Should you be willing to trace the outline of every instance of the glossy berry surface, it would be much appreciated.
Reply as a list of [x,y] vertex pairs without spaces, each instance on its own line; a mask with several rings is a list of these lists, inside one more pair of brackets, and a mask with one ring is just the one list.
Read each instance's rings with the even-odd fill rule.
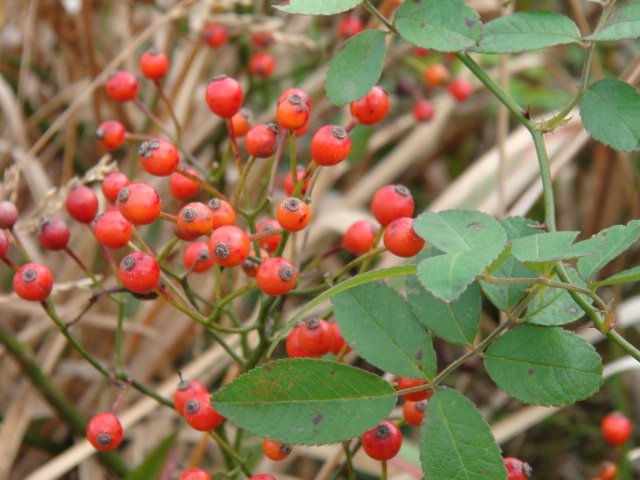
[[65,248],[68,243],[70,235],[70,230],[67,224],[64,220],[56,218],[42,218],[39,224],[37,237],[39,242],[42,247],[48,250],[60,250]]
[[410,401],[406,401],[403,406],[403,416],[406,422],[411,425],[416,426],[420,425],[424,416],[425,408],[426,410],[427,401],[423,400],[418,402]]
[[449,71],[444,65],[440,64],[432,64],[425,69],[424,74],[424,80],[427,85],[431,87],[439,87],[445,85],[448,81],[450,76]]
[[102,192],[106,199],[110,202],[116,202],[118,193],[124,188],[130,184],[130,180],[128,178],[124,173],[118,172],[111,172],[105,176],[102,182],[101,188]]
[[505,467],[508,473],[508,480],[526,480],[532,475],[532,470],[529,464],[517,458],[513,457],[505,457]]
[[334,322],[329,323],[329,324],[333,331],[334,335],[334,341],[330,351],[335,355],[338,355],[343,349],[346,345],[345,353],[349,352],[351,349],[347,344],[342,335],[339,328],[338,323]]
[[288,130],[298,130],[307,124],[310,114],[310,110],[303,97],[293,93],[277,105],[276,116],[279,126]]
[[227,30],[223,25],[212,23],[205,26],[202,33],[202,37],[205,43],[211,47],[216,48],[224,45],[227,41],[229,34]]
[[9,251],[11,243],[10,237],[8,233],[4,230],[0,230],[0,258],[5,258],[7,255]]
[[602,419],[601,426],[601,432],[604,439],[610,444],[615,446],[624,444],[629,440],[632,434],[633,428],[632,424],[629,418],[619,412],[614,412],[607,415]]
[[[179,173],[175,172],[170,176],[169,187],[172,194],[176,199],[186,200],[192,197],[198,193],[200,186],[194,181],[186,177]],[[200,177],[196,170],[189,168],[185,168],[184,171],[198,178]]]
[[225,418],[210,405],[210,394],[206,392],[204,393],[198,393],[191,397],[185,404],[183,415],[190,426],[196,430],[201,431],[207,431],[215,428],[221,424]]
[[357,15],[349,14],[340,19],[338,26],[338,34],[342,40],[346,40],[362,31],[364,27],[362,20]]
[[169,67],[169,60],[166,54],[158,51],[152,48],[146,51],[140,58],[139,67],[144,77],[153,80],[157,80],[165,76]]
[[425,241],[415,233],[413,226],[414,218],[403,217],[392,221],[386,228],[383,237],[383,242],[386,248],[394,255],[404,258],[409,258],[419,253],[425,245]]
[[208,242],[209,250],[215,262],[225,267],[233,267],[242,264],[247,258],[251,249],[250,241],[247,235],[241,228],[234,226],[224,226],[215,230],[210,237]]
[[187,401],[192,398],[197,394],[202,393],[206,393],[207,389],[200,382],[193,380],[180,380],[173,397],[173,403],[176,411],[182,415]]
[[279,295],[284,295],[293,289],[296,283],[297,277],[297,272],[294,266],[286,259],[278,257],[268,259],[261,263],[256,274],[256,279],[259,289],[266,294],[274,296]]
[[334,125],[325,125],[318,130],[312,138],[310,148],[312,157],[319,165],[326,166],[336,165],[346,159],[350,152],[352,144],[349,135],[342,127]]
[[289,358],[316,358],[316,356],[303,350],[300,346],[298,337],[301,327],[299,326],[292,329],[289,333],[286,340],[285,345],[287,354]]
[[94,225],[94,234],[97,240],[102,246],[115,249],[123,247],[127,245],[132,236],[133,231],[132,224],[125,219],[118,210],[110,210],[103,213],[98,216]]
[[388,460],[396,456],[400,449],[402,444],[402,435],[398,427],[390,421],[384,420],[375,427],[362,435],[362,446],[366,454],[375,460],[384,461]]
[[9,201],[5,200],[0,201],[0,228],[5,229],[12,228],[18,219],[19,213],[16,205]]
[[169,176],[176,170],[179,164],[179,154],[177,149],[173,143],[161,138],[157,138],[141,144],[138,150],[139,159],[144,170],[152,175],[159,176]]
[[[397,383],[397,390],[403,390],[420,386],[426,385],[428,383],[424,380],[421,380],[404,377],[399,377]],[[427,389],[418,391],[405,394],[401,395],[406,399],[415,402],[428,399],[431,395],[432,391]]]
[[212,219],[212,224],[213,230],[223,226],[233,225],[236,219],[236,215],[235,211],[229,202],[218,198],[214,198],[209,201],[207,205],[211,211]]
[[117,197],[117,205],[120,212],[125,219],[134,225],[143,225],[150,224],[158,218],[162,210],[162,202],[157,192],[151,185],[141,182],[137,182],[131,184],[120,191]]
[[215,264],[215,260],[211,256],[207,244],[203,242],[194,242],[187,246],[183,254],[183,262],[184,266],[187,270],[191,270],[195,272],[200,273],[207,271]]
[[241,108],[231,119],[234,131],[235,137],[245,137],[250,129],[251,127],[251,114],[249,110],[245,108]]
[[211,210],[208,206],[200,202],[191,202],[180,209],[180,210],[177,216],[177,224],[181,231],[191,236],[198,236],[207,234],[213,230],[213,218]]
[[448,86],[448,90],[452,97],[458,102],[464,102],[473,94],[474,90],[473,85],[469,81],[462,79],[455,79],[450,82]]
[[262,445],[263,452],[268,459],[275,461],[280,461],[285,459],[291,454],[292,450],[292,445],[288,443],[282,443],[273,441],[268,439],[264,439]]
[[255,54],[250,58],[248,66],[250,73],[259,78],[267,78],[271,76],[275,68],[275,59],[270,55],[264,52],[260,52]]
[[243,90],[239,83],[234,79],[225,75],[221,75],[213,78],[207,86],[205,93],[205,99],[211,111],[215,114],[223,118],[228,119],[232,118],[241,108],[243,100]]
[[270,157],[276,152],[277,146],[277,139],[278,129],[275,124],[267,124],[265,125],[258,125],[251,128],[246,135],[245,140],[245,145],[249,154],[257,158],[266,158]]
[[382,226],[386,226],[394,220],[403,217],[412,217],[414,210],[414,200],[409,190],[404,185],[386,185],[377,190],[373,197],[371,205],[371,211],[375,218]]
[[103,122],[102,122],[96,130],[96,137],[100,145],[107,149],[112,150],[120,148],[124,143],[126,139],[126,129],[120,122],[113,120],[108,120]]
[[347,230],[343,236],[342,240],[342,244],[344,248],[355,255],[359,255],[368,252],[373,246],[376,234],[376,229],[372,222],[364,220],[353,223]]
[[[265,248],[268,252],[272,253],[276,251],[282,236],[281,234],[264,237],[258,240],[261,247]],[[277,220],[273,219],[266,219],[259,223],[256,228],[256,233],[262,233],[280,229],[281,227]]]
[[66,200],[66,208],[71,217],[75,220],[82,223],[90,223],[94,218],[98,211],[99,205],[97,196],[91,188],[86,186],[78,187],[70,191]]
[[123,258],[120,264],[118,273],[122,285],[129,290],[136,293],[145,293],[156,287],[160,278],[160,267],[158,261],[150,254],[146,252],[133,252]]
[[414,104],[412,109],[414,117],[416,121],[421,122],[428,121],[433,119],[435,115],[435,108],[432,102],[425,99],[421,99]]
[[42,265],[37,263],[27,263],[17,270],[13,278],[13,287],[15,292],[20,298],[30,301],[44,301],[50,294],[53,287],[53,277],[49,269]]
[[281,227],[288,232],[296,232],[305,228],[308,224],[311,218],[311,214],[308,205],[301,200],[295,197],[291,197],[280,202],[276,210],[276,218]]
[[123,435],[123,428],[118,418],[113,413],[102,413],[92,417],[88,424],[86,432],[88,441],[98,450],[105,451],[109,451],[118,447],[122,441]]
[[298,334],[298,341],[301,348],[305,351],[316,356],[321,356],[330,352],[333,346],[335,338],[334,331],[328,322],[322,319],[316,318],[310,318],[301,327]]
[[136,98],[138,93],[138,81],[134,75],[126,71],[116,71],[108,79],[106,85],[106,91],[109,97],[119,102],[124,102],[132,100]]
[[211,480],[211,476],[203,470],[198,468],[190,468],[181,474],[178,480]]
[[[290,169],[285,175],[282,186],[286,194],[290,196],[293,194],[295,187]],[[304,175],[304,169],[300,168],[296,168],[296,181],[300,181]],[[310,180],[308,178],[301,190],[302,195],[306,194],[309,184]]]
[[374,86],[370,92],[362,98],[350,104],[350,111],[352,116],[364,125],[372,125],[381,121],[387,115],[389,108],[389,101],[387,93],[380,86]]

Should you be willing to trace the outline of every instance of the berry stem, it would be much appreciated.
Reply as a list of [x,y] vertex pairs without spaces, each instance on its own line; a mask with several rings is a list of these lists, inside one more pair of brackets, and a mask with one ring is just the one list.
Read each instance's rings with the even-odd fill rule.
[[255,161],[256,157],[252,155],[249,158],[244,168],[241,172],[241,175],[238,182],[231,205],[236,211],[240,198],[240,196],[244,189],[247,176],[252,166]]
[[381,461],[381,475],[380,480],[387,480],[387,461],[385,460],[386,461]]
[[167,244],[163,250],[161,252],[157,258],[158,262],[160,263],[169,255],[171,251],[177,244],[180,240],[180,238],[176,236],[174,236]]
[[[289,141],[290,159],[290,168],[293,182],[297,179],[297,161],[295,143],[296,135],[294,130],[288,132]],[[300,196],[300,193],[297,195]]]
[[[332,279],[332,284],[334,284],[343,276],[347,273],[353,268],[360,264],[367,265],[367,266],[374,257],[386,251],[386,247],[378,247],[356,258],[343,267]],[[359,274],[364,273],[362,266],[359,273]]]
[[192,174],[186,170],[182,167],[178,167],[175,172],[191,180],[196,183],[214,197],[221,198],[219,199],[227,200],[227,197],[210,184],[204,181],[200,178]]
[[[99,289],[104,289],[104,286],[86,266],[82,260],[74,253],[70,247],[65,246],[63,250],[74,260],[83,271],[92,281]],[[112,296],[108,296],[113,300],[116,300]]]
[[123,362],[122,355],[122,340],[123,326],[125,310],[125,302],[121,301],[118,304],[117,320],[114,343],[115,355],[115,368],[116,376],[120,376],[124,374]]
[[388,30],[395,33],[399,35],[397,30],[381,12],[377,10],[377,8],[368,0],[364,0],[363,4],[366,9],[376,18],[384,25],[386,26]]
[[31,259],[15,230],[14,227],[12,227],[8,229],[9,233],[12,237],[15,243],[21,252],[25,260],[29,263],[31,262]]
[[[216,305],[216,309],[212,313],[206,320],[205,325],[214,328],[216,326],[214,322],[216,321],[220,313],[223,311],[224,307],[234,299],[244,294],[253,290],[257,286],[257,282],[255,280],[249,284],[235,290],[228,295],[223,299],[219,301]],[[255,327],[250,327],[252,328],[242,329],[247,331],[255,329]],[[234,331],[229,333],[242,333],[234,330]]]
[[163,88],[158,79],[154,79],[153,82],[157,90],[160,97],[165,104],[174,124],[176,131],[176,137],[179,144],[181,141],[181,137],[182,133],[180,125],[178,120],[172,107],[171,101],[169,99],[166,95]]
[[178,221],[177,217],[173,215],[164,212],[160,212],[158,219],[159,218],[163,220],[169,221],[173,223],[177,223]]
[[348,133],[350,133],[358,124],[359,123],[357,119],[353,117],[345,127],[344,130]]
[[9,259],[5,257],[3,257],[2,260],[5,264],[14,270],[18,270],[19,268],[18,266]]
[[243,170],[241,158],[240,153],[237,142],[237,138],[235,132],[231,119],[227,119],[226,123],[229,134],[230,139],[233,153],[234,157],[238,170],[239,174],[241,175]]
[[251,478],[252,474],[251,471],[247,468],[246,464],[247,462],[240,457],[237,453],[220,434],[218,434],[215,430],[211,430],[207,432],[211,437],[226,454],[230,456],[245,475]]
[[258,233],[253,234],[249,236],[249,240],[253,242],[259,240],[273,236],[278,235],[284,234],[285,230],[282,228],[278,228],[280,229],[268,230]]

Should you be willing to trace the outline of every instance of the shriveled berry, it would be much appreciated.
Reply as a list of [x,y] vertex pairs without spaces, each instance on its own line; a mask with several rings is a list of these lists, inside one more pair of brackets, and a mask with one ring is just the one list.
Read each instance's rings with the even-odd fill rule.
[[425,241],[415,233],[413,226],[414,218],[403,217],[394,220],[387,226],[383,235],[383,242],[385,246],[390,252],[399,257],[408,258],[413,256],[419,253],[425,245]]
[[297,130],[303,127],[308,121],[310,113],[310,110],[302,96],[293,93],[277,105],[276,116],[278,123],[282,128],[289,130]]
[[177,149],[173,143],[161,138],[157,138],[141,144],[138,150],[139,158],[143,169],[152,175],[159,176],[168,176],[175,172],[179,164],[179,154]]
[[120,191],[117,197],[117,205],[120,212],[125,219],[135,225],[143,225],[150,224],[158,218],[162,210],[162,202],[156,190],[150,185],[146,183],[138,182],[131,184]]
[[124,188],[130,184],[130,180],[128,178],[124,173],[118,172],[111,172],[105,176],[102,182],[101,188],[104,196],[110,202],[116,202],[118,193]]
[[98,211],[99,205],[97,196],[91,188],[86,186],[82,186],[73,189],[69,193],[66,200],[66,208],[71,217],[82,223],[90,223],[94,218]]
[[68,225],[64,220],[56,218],[45,218],[40,219],[37,236],[40,245],[44,248],[50,250],[60,250],[65,248],[69,242],[70,232]]
[[187,401],[184,408],[183,415],[190,426],[196,430],[201,431],[208,431],[215,428],[221,424],[225,418],[210,405],[210,394],[205,392],[196,394]]
[[132,224],[123,217],[118,210],[110,210],[99,215],[96,220],[94,227],[94,234],[97,240],[102,246],[115,249],[123,247],[127,245],[132,236],[133,231]]
[[245,145],[249,154],[257,158],[266,158],[270,157],[276,152],[277,146],[277,141],[278,127],[274,124],[270,123],[265,125],[258,125],[251,128],[248,132],[245,139]]
[[188,235],[195,236],[204,235],[212,231],[213,227],[213,218],[211,210],[208,206],[200,202],[193,202],[182,207],[177,216],[178,227]]
[[86,433],[88,441],[98,450],[105,451],[109,451],[118,447],[122,441],[123,437],[123,428],[118,418],[113,413],[101,413],[91,418],[87,427]]
[[106,91],[109,97],[119,102],[124,102],[132,100],[136,98],[138,93],[138,81],[134,75],[126,71],[117,71],[110,75],[106,84]]
[[156,48],[151,48],[142,55],[139,62],[139,66],[142,73],[147,79],[157,80],[165,76],[169,67],[169,60],[166,54],[155,49]]
[[310,318],[302,325],[298,334],[298,339],[300,347],[305,351],[316,356],[321,356],[331,352],[335,338],[333,329],[327,321],[317,318]]
[[294,288],[297,278],[297,273],[294,266],[290,262],[283,258],[279,257],[274,257],[263,261],[258,269],[256,276],[256,280],[259,288],[262,292],[273,296],[286,294]]
[[342,127],[334,125],[327,125],[320,128],[314,135],[312,139],[310,148],[312,157],[319,165],[326,166],[336,165],[346,159],[350,152],[351,148],[351,140],[348,134]]
[[[397,383],[397,390],[404,390],[421,386],[428,384],[425,380],[414,379],[405,377],[399,377]],[[430,390],[426,389],[418,391],[404,394],[401,395],[406,399],[415,402],[428,399],[433,392]]]
[[303,201],[295,197],[291,197],[279,203],[276,212],[276,218],[281,227],[288,232],[296,232],[305,228],[308,224],[311,218],[311,214],[308,205]]
[[400,449],[402,444],[402,435],[398,427],[394,423],[384,420],[375,427],[362,435],[362,446],[366,454],[373,459],[381,461],[386,461],[396,456]]
[[243,90],[239,83],[234,79],[225,75],[220,75],[213,78],[207,86],[205,93],[205,97],[207,104],[212,112],[223,118],[230,119],[240,110],[243,100]]
[[232,267],[242,264],[247,258],[251,248],[250,241],[247,235],[240,227],[232,226],[224,226],[216,229],[210,237],[208,242],[209,250],[216,263],[226,267]]
[[53,277],[49,269],[42,265],[37,263],[27,263],[20,268],[14,275],[13,280],[13,284],[14,290],[19,297],[25,300],[32,301],[44,301],[51,293],[53,286]]
[[280,461],[285,459],[291,454],[292,450],[292,445],[288,443],[284,443],[273,441],[268,439],[264,439],[262,446],[263,451],[266,457],[274,461]]
[[389,101],[387,93],[380,86],[374,86],[370,92],[362,98],[350,104],[350,109],[351,115],[364,125],[371,125],[380,122],[387,115],[389,108]]
[[19,213],[16,205],[9,201],[5,200],[0,201],[0,228],[4,229],[8,229],[13,227],[18,219]]
[[532,475],[532,470],[529,464],[517,458],[513,457],[505,457],[505,466],[507,470],[508,474],[508,480],[526,480]]
[[250,72],[255,76],[259,78],[267,78],[271,76],[275,67],[275,59],[270,55],[264,52],[260,52],[255,54],[250,58],[248,66]]
[[222,25],[214,23],[206,25],[203,30],[202,35],[204,42],[212,48],[216,48],[224,45],[227,41],[229,34],[226,28]]
[[129,290],[136,293],[145,293],[156,287],[160,278],[160,267],[158,261],[150,254],[146,252],[133,252],[123,258],[120,264],[118,273],[122,285]]
[[233,225],[236,219],[236,215],[235,211],[229,202],[218,198],[214,198],[209,201],[207,205],[211,211],[212,219],[212,227],[214,230],[223,226]]
[[207,391],[206,387],[196,380],[185,380],[181,379],[174,393],[173,399],[173,403],[176,410],[180,415],[183,415],[185,406],[187,401],[199,393],[206,393]]
[[99,144],[105,148],[111,150],[118,149],[124,144],[126,137],[126,130],[123,124],[114,120],[107,120],[100,124],[95,133]]
[[215,261],[210,254],[207,243],[202,242],[194,242],[187,246],[183,254],[183,263],[186,269],[189,270],[193,268],[193,271],[199,273],[209,270],[215,263]]
[[[281,234],[278,234],[265,237],[258,240],[261,247],[265,248],[268,252],[272,253],[276,251],[282,236]],[[266,219],[259,223],[256,228],[256,232],[258,234],[275,230],[279,230],[281,227],[277,220],[273,219]]]
[[412,217],[414,210],[414,201],[409,189],[402,185],[386,185],[377,190],[373,197],[371,205],[371,211],[375,218],[382,226],[386,226],[394,220],[401,217]]
[[[172,194],[176,199],[186,200],[192,197],[198,193],[200,186],[195,182],[179,173],[173,172],[170,178],[169,187]],[[184,168],[185,172],[189,173],[194,176],[199,178],[199,174],[196,170],[189,168]]]
[[345,249],[354,254],[359,255],[368,252],[373,246],[376,234],[376,229],[372,222],[364,220],[362,221],[358,221],[352,224],[343,235],[342,244]]

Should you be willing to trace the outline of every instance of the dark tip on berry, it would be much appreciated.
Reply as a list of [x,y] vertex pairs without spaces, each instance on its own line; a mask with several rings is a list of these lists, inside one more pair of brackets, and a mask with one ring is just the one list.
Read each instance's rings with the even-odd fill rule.
[[288,443],[282,443],[279,449],[281,454],[284,455],[289,455],[292,451],[292,445]]
[[154,140],[152,141],[147,141],[141,144],[138,150],[138,154],[143,157],[148,158],[151,154],[153,149],[158,149],[161,145],[160,141]]
[[147,54],[148,53],[155,56],[156,55],[158,55],[160,53],[156,47],[153,46],[147,50]]
[[296,94],[292,94],[288,96],[287,99],[291,104],[300,104],[305,101],[304,100],[300,95]]
[[191,222],[196,219],[197,215],[196,209],[192,207],[188,207],[182,210],[181,217],[185,222]]
[[294,212],[299,210],[301,205],[301,201],[298,198],[294,197],[290,197],[282,202],[282,207],[287,210]]
[[215,210],[221,207],[222,205],[221,200],[218,198],[213,198],[208,202],[208,206],[211,211]]
[[527,478],[531,477],[533,472],[533,470],[529,463],[523,462],[522,469],[523,472]]
[[251,122],[252,118],[252,111],[247,108],[241,108],[239,112],[241,114],[246,118],[249,123]]
[[332,135],[336,138],[341,140],[347,138],[348,135],[345,129],[339,126],[334,126],[331,130]]
[[106,433],[100,433],[97,437],[97,441],[99,445],[103,447],[107,447],[111,444],[113,439],[112,439],[111,435],[110,435]]
[[104,129],[102,128],[97,128],[95,134],[98,139],[102,139],[105,137],[106,133]]
[[28,283],[31,282],[35,281],[37,277],[37,272],[35,269],[31,268],[27,268],[22,272],[21,276],[23,280],[24,281]]
[[425,412],[427,404],[427,400],[422,400],[418,402],[416,402],[415,407],[418,411]]
[[207,261],[211,258],[209,253],[205,248],[198,253],[197,261]]
[[117,196],[117,201],[122,203],[126,201],[129,197],[130,193],[130,189],[128,187],[124,187],[124,188],[120,190]]
[[380,424],[376,426],[375,434],[377,438],[382,439],[386,438],[387,437],[391,434],[391,431],[388,425],[384,424]]
[[279,130],[278,125],[277,125],[273,123],[268,123],[266,126],[267,128],[275,134],[279,134]]
[[284,281],[292,281],[295,275],[292,267],[288,265],[284,265],[280,268],[279,272],[280,278]]
[[229,77],[225,74],[220,74],[215,76],[214,76],[211,81],[218,81],[223,80]]
[[185,412],[189,414],[193,414],[197,413],[200,407],[200,405],[198,401],[194,399],[190,399],[185,405]]
[[39,236],[42,232],[43,228],[47,226],[51,221],[52,220],[47,217],[42,217],[39,221],[38,227],[37,229],[37,233]]
[[395,192],[399,194],[400,195],[405,197],[410,195],[410,192],[408,188],[403,185],[395,185]]
[[230,252],[229,245],[221,242],[215,246],[214,250],[214,254],[220,259],[224,259],[230,256]]
[[136,264],[135,260],[132,255],[128,255],[122,260],[121,265],[122,269],[126,271],[129,271],[134,268],[135,264]]
[[317,318],[309,318],[305,323],[307,328],[313,330],[317,328],[321,325],[320,320]]

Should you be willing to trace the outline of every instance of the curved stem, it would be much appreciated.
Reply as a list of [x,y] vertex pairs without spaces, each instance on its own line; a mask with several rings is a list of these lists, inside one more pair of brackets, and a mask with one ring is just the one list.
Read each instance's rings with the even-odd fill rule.
[[363,4],[368,11],[391,31],[398,34],[397,30],[381,12],[377,10],[375,6],[371,2],[370,0],[364,0]]

